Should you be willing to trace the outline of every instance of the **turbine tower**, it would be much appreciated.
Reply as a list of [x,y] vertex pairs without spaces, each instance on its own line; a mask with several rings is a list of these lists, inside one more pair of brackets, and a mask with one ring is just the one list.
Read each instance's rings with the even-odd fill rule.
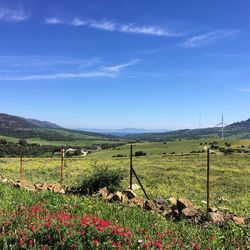
[[224,126],[226,126],[228,125],[224,123],[223,112],[222,114],[222,119],[220,123],[215,126],[216,127],[221,125],[221,138],[223,141],[224,137]]

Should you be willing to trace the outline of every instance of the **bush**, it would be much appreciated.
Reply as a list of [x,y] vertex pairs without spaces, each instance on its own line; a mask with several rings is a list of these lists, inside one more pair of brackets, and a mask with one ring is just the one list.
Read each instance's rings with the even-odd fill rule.
[[146,153],[142,151],[137,151],[136,153],[135,151],[135,156],[146,156]]
[[27,141],[24,139],[20,139],[19,141],[19,145],[24,146],[24,147],[27,146]]
[[90,195],[100,190],[101,188],[106,187],[112,192],[117,191],[120,187],[121,181],[123,180],[124,176],[124,172],[123,172],[119,169],[113,170],[115,169],[109,169],[106,167],[102,167],[95,169],[91,175],[87,176],[83,179],[81,184],[79,188],[83,194],[90,194]]
[[225,142],[225,146],[230,147],[231,147],[231,143]]
[[113,157],[124,157],[124,155],[120,154],[112,156]]

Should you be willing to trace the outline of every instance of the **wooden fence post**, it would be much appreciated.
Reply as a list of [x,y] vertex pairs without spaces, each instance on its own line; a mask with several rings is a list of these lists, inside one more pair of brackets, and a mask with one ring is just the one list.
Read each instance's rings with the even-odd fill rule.
[[60,184],[62,188],[63,179],[63,175],[64,165],[64,161],[65,151],[63,147],[61,150],[61,173]]
[[24,148],[21,144],[19,148],[20,160],[20,180],[24,179],[23,178],[22,171],[23,160]]
[[210,150],[208,147],[207,152],[207,212],[209,211],[210,205]]

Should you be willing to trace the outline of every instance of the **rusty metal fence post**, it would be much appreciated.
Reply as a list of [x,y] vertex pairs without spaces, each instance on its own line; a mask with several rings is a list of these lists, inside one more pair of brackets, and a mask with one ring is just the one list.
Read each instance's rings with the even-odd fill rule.
[[133,156],[133,145],[130,145],[130,188],[132,191],[132,180],[133,174],[134,174],[137,180],[143,191],[145,196],[146,196],[147,199],[149,199],[147,194],[140,180],[133,167],[133,160],[132,162]]

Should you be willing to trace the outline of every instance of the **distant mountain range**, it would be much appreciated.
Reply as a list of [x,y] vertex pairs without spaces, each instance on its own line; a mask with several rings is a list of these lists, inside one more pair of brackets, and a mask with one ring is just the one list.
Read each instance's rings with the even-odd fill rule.
[[9,137],[20,138],[38,138],[50,141],[63,141],[86,140],[111,140],[112,138],[111,136],[93,132],[76,130],[71,129],[67,129],[50,122],[46,121],[42,121],[34,119],[30,119],[17,116],[10,115],[8,114],[0,113],[0,135]]
[[[79,130],[67,129],[50,122],[31,119],[0,113],[0,135],[5,136],[19,138],[38,138],[50,141],[63,141],[86,140],[119,140],[119,136],[128,140],[155,141],[173,140],[182,139],[218,138],[221,138],[221,128],[218,127],[214,128],[192,129],[187,129],[172,131],[164,131],[164,132],[157,130],[152,131],[144,129],[131,128],[119,129],[91,129]],[[225,127],[224,132],[226,138],[250,138],[250,119],[246,120],[247,121],[236,122]]]

